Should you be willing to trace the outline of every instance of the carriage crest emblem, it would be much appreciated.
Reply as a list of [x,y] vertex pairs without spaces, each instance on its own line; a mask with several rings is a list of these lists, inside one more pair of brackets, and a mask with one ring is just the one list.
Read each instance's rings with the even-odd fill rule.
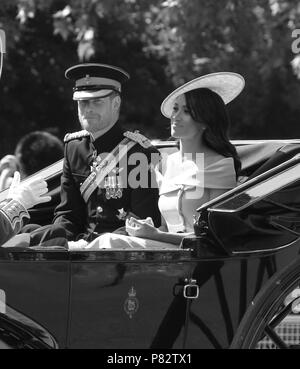
[[131,288],[128,293],[128,298],[125,300],[124,305],[124,309],[127,314],[128,314],[130,319],[132,319],[133,315],[138,311],[139,307],[139,302],[136,296],[136,291],[133,286]]

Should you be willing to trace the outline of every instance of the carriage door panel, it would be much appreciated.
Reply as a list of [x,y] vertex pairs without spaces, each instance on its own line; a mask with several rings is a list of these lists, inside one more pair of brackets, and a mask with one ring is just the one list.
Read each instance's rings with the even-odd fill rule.
[[[183,281],[196,266],[190,262],[189,252],[183,250],[161,251],[108,251],[101,250],[86,252],[72,252],[72,259],[71,325],[70,332],[70,348],[145,348],[156,347],[157,342],[163,341],[163,345],[168,346],[168,335],[173,333],[165,330],[165,317],[171,313],[173,318],[178,312],[172,308],[172,303],[177,294],[184,304],[176,308],[186,310],[186,305],[182,298]],[[183,330],[181,330],[172,344],[173,348],[183,348]]]
[[16,252],[12,251],[0,253],[0,289],[5,295],[4,307],[2,302],[2,308],[0,312],[0,330],[3,323],[5,330],[18,332],[19,338],[13,337],[13,341],[19,341],[18,345],[22,346],[28,338],[27,331],[31,335],[36,336],[37,341],[45,342],[45,348],[62,348],[66,347],[68,324],[69,296],[69,270],[68,251],[48,251],[40,252],[27,250]]

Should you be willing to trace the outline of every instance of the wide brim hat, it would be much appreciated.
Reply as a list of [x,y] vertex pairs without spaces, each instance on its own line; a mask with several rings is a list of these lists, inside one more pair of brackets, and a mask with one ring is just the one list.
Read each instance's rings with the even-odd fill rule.
[[207,88],[213,91],[219,95],[223,100],[226,105],[241,93],[245,85],[245,80],[240,74],[232,72],[218,72],[205,75],[194,79],[177,88],[165,98],[161,105],[161,112],[165,117],[170,118],[173,109],[174,103],[177,97],[189,91],[200,88]]
[[82,63],[68,68],[65,73],[65,78],[75,81],[75,86],[73,89],[73,100],[85,100],[97,98],[103,98],[109,96],[114,91],[121,93],[121,88],[124,83],[129,80],[130,77],[128,73],[122,69],[122,68],[110,65],[97,63]]

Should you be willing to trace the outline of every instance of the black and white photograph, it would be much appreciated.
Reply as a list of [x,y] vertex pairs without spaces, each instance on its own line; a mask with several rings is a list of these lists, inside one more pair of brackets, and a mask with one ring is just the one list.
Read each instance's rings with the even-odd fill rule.
[[300,349],[300,3],[294,0],[0,0],[0,349],[99,349],[99,365],[106,368],[189,367],[196,365],[202,350]]

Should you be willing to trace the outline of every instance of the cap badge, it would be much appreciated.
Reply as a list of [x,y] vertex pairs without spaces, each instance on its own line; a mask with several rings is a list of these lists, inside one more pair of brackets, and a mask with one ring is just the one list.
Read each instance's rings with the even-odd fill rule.
[[85,78],[85,84],[88,85],[91,83],[90,78],[91,77],[87,74]]

